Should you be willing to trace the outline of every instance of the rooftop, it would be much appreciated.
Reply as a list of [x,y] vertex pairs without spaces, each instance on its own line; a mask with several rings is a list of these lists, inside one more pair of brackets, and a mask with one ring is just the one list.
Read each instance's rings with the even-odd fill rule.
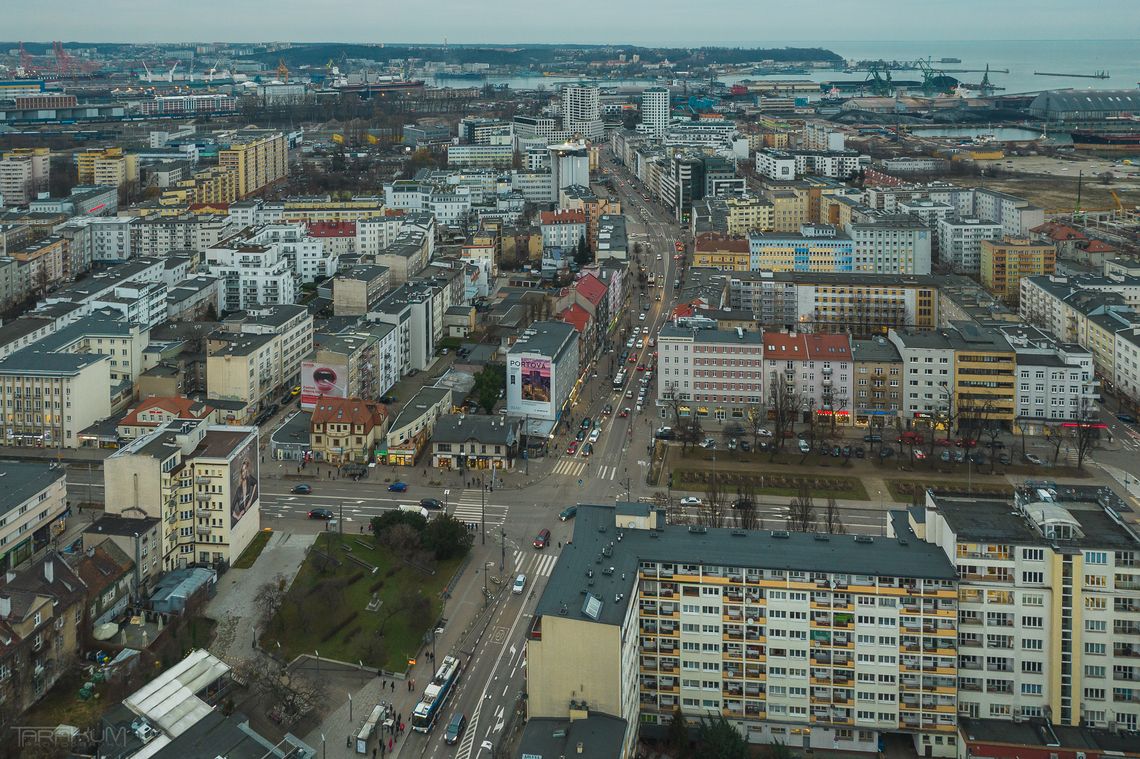
[[431,441],[438,443],[458,443],[472,440],[488,444],[510,445],[517,437],[519,425],[518,420],[508,421],[505,417],[489,415],[444,414],[436,422]]
[[559,358],[564,351],[574,344],[577,332],[571,325],[557,321],[535,322],[519,336],[518,341],[509,349],[509,354],[533,353],[552,358]]
[[0,515],[6,515],[13,509],[26,504],[47,488],[64,477],[65,470],[53,463],[46,463],[15,461],[3,461],[0,465]]
[[520,740],[518,751],[520,756],[555,757],[573,757],[577,759],[608,759],[619,756],[627,727],[626,721],[617,717],[601,714],[590,714],[587,718],[574,720],[549,718],[533,718],[527,721]]

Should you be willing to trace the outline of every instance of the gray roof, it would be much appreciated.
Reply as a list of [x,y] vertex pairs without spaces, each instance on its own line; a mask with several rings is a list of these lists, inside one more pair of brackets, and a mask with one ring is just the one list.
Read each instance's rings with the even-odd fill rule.
[[488,444],[509,445],[517,438],[519,424],[517,420],[508,421],[505,417],[485,415],[447,414],[441,416],[436,422],[432,438],[433,443],[455,443],[471,441]]
[[1133,112],[1140,111],[1140,92],[1134,89],[1102,90],[1071,89],[1067,90],[1041,92],[1030,104],[1030,109],[1036,112],[1043,110],[1051,112],[1068,111],[1122,111]]
[[870,542],[856,542],[853,535],[818,536],[811,533],[761,530],[745,531],[722,528],[692,531],[684,525],[670,525],[654,530],[618,529],[615,507],[579,504],[574,523],[573,540],[565,547],[538,604],[535,617],[547,614],[583,618],[583,596],[587,591],[603,600],[597,621],[603,624],[620,625],[635,592],[636,575],[640,561],[648,561],[811,572],[828,572],[955,581],[956,571],[938,546],[918,540],[900,540],[874,536]]
[[763,345],[763,340],[762,332],[742,330],[742,336],[738,336],[737,330],[705,329],[696,330],[679,327],[669,323],[662,327],[658,335],[659,339],[670,338],[692,338],[695,343],[729,344],[736,345]]
[[[1058,541],[1048,539],[1038,532],[1021,512],[1015,509],[1011,501],[994,499],[984,500],[973,497],[933,494],[928,495],[960,542],[999,542],[1020,545],[1052,545]],[[1140,542],[1120,523],[1109,516],[1091,494],[1074,493],[1075,500],[1063,500],[1065,496],[1062,490],[1050,505],[1062,507],[1079,525],[1085,536],[1072,543],[1085,548],[1115,548],[1140,550]]]
[[452,391],[447,388],[426,386],[421,388],[418,392],[404,403],[396,415],[389,423],[389,429],[394,430],[407,425],[420,416],[429,408],[451,397]]
[[54,464],[17,461],[4,461],[0,466],[0,515],[5,515],[14,508],[21,506],[64,476],[64,469]]
[[[783,282],[825,285],[832,286],[852,283],[853,275],[849,273],[827,272],[770,272],[766,271],[726,272],[706,267],[695,267],[689,270],[689,277],[698,272],[706,271],[741,281],[768,280]],[[873,274],[859,274],[856,279],[860,285],[877,286],[885,286],[938,287],[940,277],[930,275]]]
[[884,339],[852,339],[852,360],[858,362],[878,362],[882,363],[893,362],[901,363],[901,357],[896,346],[891,341]]
[[567,323],[555,321],[542,321],[532,323],[530,327],[521,334],[517,342],[509,350],[509,354],[533,353],[553,358],[559,358],[568,348],[575,347],[576,329]]
[[618,717],[602,714],[590,714],[587,718],[575,720],[548,718],[533,718],[528,720],[522,734],[516,755],[554,758],[559,757],[572,757],[576,759],[611,759],[620,755],[623,742],[628,726],[626,721]]
[[87,367],[103,361],[110,361],[110,356],[101,354],[44,353],[30,346],[13,354],[0,361],[0,374],[44,375],[75,374]]

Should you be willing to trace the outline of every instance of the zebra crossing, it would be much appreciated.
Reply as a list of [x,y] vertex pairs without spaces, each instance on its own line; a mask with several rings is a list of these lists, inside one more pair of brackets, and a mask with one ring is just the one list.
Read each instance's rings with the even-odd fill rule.
[[550,552],[525,552],[516,550],[513,555],[514,563],[513,574],[525,574],[532,583],[538,577],[550,577],[558,558],[557,554]]
[[554,466],[553,473],[573,477],[580,477],[587,466],[587,462],[583,460],[577,460],[570,457],[559,462]]
[[613,481],[615,479],[618,466],[610,466],[604,465],[600,467],[596,479]]
[[[448,501],[447,506],[448,512],[461,522],[480,523],[484,516],[484,507],[480,499],[480,489],[463,489],[457,499]],[[509,510],[508,505],[486,503],[485,508],[486,524],[498,526],[504,524]]]

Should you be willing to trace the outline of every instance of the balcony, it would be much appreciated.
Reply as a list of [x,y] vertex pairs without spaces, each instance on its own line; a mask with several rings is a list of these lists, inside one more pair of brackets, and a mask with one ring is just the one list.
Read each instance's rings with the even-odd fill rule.
[[208,493],[195,493],[195,500],[200,503],[207,502],[211,501],[212,495]]
[[1113,656],[1127,658],[1140,658],[1140,646],[1129,644],[1115,644],[1113,647]]
[[200,525],[196,527],[196,533],[200,536],[207,536],[211,534],[211,527]]
[[207,508],[198,508],[195,512],[195,516],[202,518],[209,518],[214,516],[214,510]]

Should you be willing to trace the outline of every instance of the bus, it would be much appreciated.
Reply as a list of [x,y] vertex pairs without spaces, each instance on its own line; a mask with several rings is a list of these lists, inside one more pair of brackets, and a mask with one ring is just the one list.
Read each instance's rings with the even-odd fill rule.
[[459,659],[448,655],[443,661],[432,680],[425,689],[420,701],[413,710],[411,721],[412,729],[419,732],[426,733],[431,730],[458,680],[461,672],[461,665]]
[[619,391],[624,388],[626,377],[626,373],[624,369],[619,370],[613,381],[613,389]]

